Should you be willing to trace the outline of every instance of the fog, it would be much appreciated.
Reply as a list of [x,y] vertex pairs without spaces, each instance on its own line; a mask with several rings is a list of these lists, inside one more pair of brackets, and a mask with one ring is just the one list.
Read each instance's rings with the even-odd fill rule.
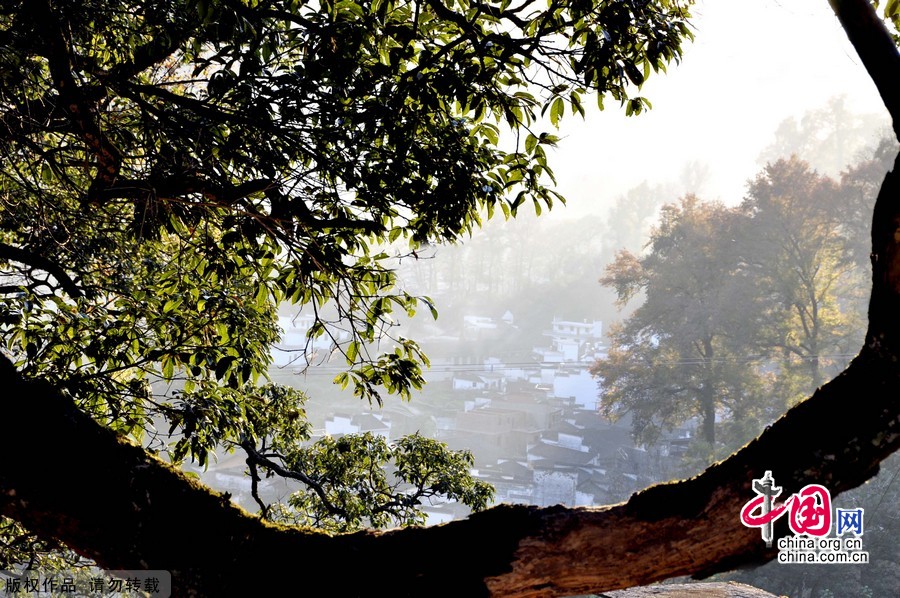
[[[666,429],[657,443],[635,441],[630,412],[615,421],[600,415],[597,380],[587,371],[595,359],[604,359],[610,344],[609,329],[641,304],[638,298],[622,310],[612,290],[597,283],[622,248],[638,256],[645,252],[661,206],[674,203],[687,194],[733,207],[747,199],[748,184],[769,163],[796,153],[814,169],[837,182],[849,167],[869,159],[887,130],[889,116],[826,1],[803,0],[790,2],[698,2],[695,11],[695,40],[668,73],[651,77],[642,90],[654,109],[632,118],[610,100],[602,113],[586,98],[587,118],[567,117],[558,132],[562,140],[549,157],[566,203],[536,218],[525,205],[515,220],[493,219],[459,245],[430,247],[411,255],[396,247],[397,267],[404,289],[433,299],[440,316],[433,322],[426,309],[393,332],[419,340],[433,360],[427,386],[406,405],[387,396],[384,408],[373,410],[329,384],[341,365],[324,360],[307,369],[282,356],[273,377],[310,392],[309,416],[319,434],[371,431],[391,437],[421,431],[474,454],[476,475],[496,485],[498,501],[540,504],[608,504],[653,482],[697,472],[711,456],[691,453],[700,423],[696,416]],[[747,577],[751,583],[763,583],[769,574],[772,588],[793,592],[817,576],[812,569],[800,567]],[[812,356],[827,372],[838,371],[854,351],[836,346],[828,356]],[[466,514],[451,505],[427,506],[431,524]],[[860,502],[886,497],[891,481],[882,477],[868,488],[873,495],[847,499]],[[305,329],[287,310],[282,325],[299,339]],[[875,555],[892,571],[899,570],[893,549]],[[847,293],[839,297],[842,313],[865,299]],[[862,332],[859,321],[843,342],[851,347]],[[770,409],[756,419],[761,428],[779,414]],[[752,363],[746,358],[726,357],[724,362]]]
[[565,120],[555,161],[560,190],[569,200],[566,216],[606,209],[614,199],[642,182],[660,183],[680,180],[687,165],[695,163],[703,166],[710,176],[699,191],[706,197],[732,203],[740,201],[746,182],[758,170],[760,153],[773,142],[775,131],[784,120],[823,107],[835,96],[843,97],[851,114],[876,116],[884,127],[888,124],[887,113],[876,90],[827,3],[813,0],[782,2],[767,0],[749,3],[702,1],[694,9],[695,40],[686,50],[682,63],[648,80],[641,92],[653,103],[653,110],[630,119],[610,104],[604,112],[590,111],[585,123],[573,118]]

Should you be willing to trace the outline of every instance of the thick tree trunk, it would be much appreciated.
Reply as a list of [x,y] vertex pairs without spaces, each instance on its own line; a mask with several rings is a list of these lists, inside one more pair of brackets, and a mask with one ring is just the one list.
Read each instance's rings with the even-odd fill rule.
[[713,346],[711,337],[705,337],[703,341],[703,351],[702,356],[705,373],[705,379],[701,388],[698,393],[698,398],[701,408],[701,426],[702,438],[711,448],[715,448],[716,430],[716,387],[712,382],[715,377],[712,373],[714,366],[715,351]]
[[[311,530],[270,526],[236,508],[223,496],[212,493],[92,421],[46,384],[21,379],[5,359],[0,359],[0,386],[3,390],[3,429],[0,435],[0,510],[43,536],[58,538],[108,569],[165,569],[171,571],[176,595],[224,596],[272,593],[277,590],[296,590],[305,595],[359,596],[385,587],[394,595],[465,596],[553,596],[623,588],[685,574],[703,575],[773,558],[775,549],[766,549],[758,531],[746,528],[739,522],[739,510],[752,495],[751,482],[770,469],[786,496],[809,483],[823,483],[835,495],[860,484],[877,472],[879,462],[900,446],[900,365],[900,177],[897,166],[885,179],[875,210],[873,233],[873,290],[866,346],[845,372],[788,413],[742,450],[691,480],[652,487],[615,506],[596,508],[501,506],[440,527],[332,536]],[[896,123],[900,121],[900,110],[885,97]],[[831,0],[837,8],[859,2]],[[900,68],[886,70],[893,83]],[[776,526],[776,537],[787,531]]]
[[[100,426],[43,383],[22,380],[7,362],[0,374],[6,425],[0,444],[4,462],[0,476],[0,510],[42,535],[58,538],[108,569],[169,569],[178,595],[229,595],[259,592],[261,583],[295,571],[299,564],[312,575],[304,575],[303,590],[348,596],[363,595],[390,568],[395,593],[405,595],[504,596],[552,596],[629,587],[680,575],[710,573],[773,558],[757,531],[743,527],[737,514],[752,494],[751,482],[770,468],[787,495],[810,483],[822,483],[835,494],[856,486],[876,473],[881,460],[900,446],[900,369],[896,364],[900,335],[894,315],[900,312],[900,236],[879,233],[869,342],[847,371],[792,410],[742,451],[691,480],[653,487],[614,507],[573,509],[502,506],[441,527],[331,537],[318,531],[271,527],[231,505],[226,498],[210,492]],[[876,213],[900,223],[900,175],[887,176]]]
[[712,447],[715,447],[716,431],[716,404],[714,392],[714,387],[707,383],[699,392],[699,399],[701,406],[701,430],[703,440]]
[[900,56],[895,45],[869,0],[828,0],[878,90],[893,120],[893,130],[900,140],[900,86],[896,85],[898,71],[900,71]]
[[823,483],[835,494],[859,485],[877,472],[878,462],[900,446],[900,375],[892,358],[867,347],[847,371],[790,412],[739,453],[690,480],[653,487],[616,506],[595,508],[500,506],[457,522],[433,528],[363,533],[333,537],[317,531],[274,527],[264,524],[93,422],[51,389],[37,382],[23,381],[7,369],[0,377],[5,393],[4,408],[9,424],[0,439],[4,463],[0,480],[0,510],[42,535],[56,537],[108,569],[165,569],[171,571],[177,595],[249,595],[260,591],[260,584],[288,579],[302,567],[304,592],[344,596],[366,595],[387,576],[396,595],[499,596],[554,596],[630,587],[680,575],[707,574],[773,558],[757,531],[743,527],[738,518],[742,505],[753,496],[751,482],[769,468],[787,495],[812,482]]

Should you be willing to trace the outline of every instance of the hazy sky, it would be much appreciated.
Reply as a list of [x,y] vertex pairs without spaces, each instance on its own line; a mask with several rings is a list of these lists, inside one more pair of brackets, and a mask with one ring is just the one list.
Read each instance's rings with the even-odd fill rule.
[[845,95],[852,110],[887,113],[826,0],[755,0],[747,2],[714,0],[698,2],[694,9],[695,41],[687,48],[682,64],[670,66],[668,74],[651,77],[641,92],[653,102],[653,111],[628,119],[614,102],[607,102],[606,112],[590,111],[585,122],[571,117],[559,131],[564,138],[552,159],[562,193],[571,201],[563,217],[603,208],[620,195],[645,179],[661,182],[678,180],[686,162],[695,161],[708,165],[711,178],[702,195],[708,199],[720,198],[732,204],[740,200],[747,180],[756,173],[759,153],[771,143],[776,126],[788,116],[801,116],[806,110],[823,107],[831,96]]

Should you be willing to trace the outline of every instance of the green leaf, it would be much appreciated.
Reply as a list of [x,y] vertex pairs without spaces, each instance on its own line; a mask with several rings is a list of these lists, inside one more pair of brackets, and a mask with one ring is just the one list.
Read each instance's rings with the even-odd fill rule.
[[49,163],[45,161],[41,163],[40,170],[41,177],[42,181],[46,184],[53,184],[55,176],[54,175],[53,170]]
[[[352,331],[339,341],[351,369],[333,379],[359,396],[380,404],[385,390],[407,400],[423,385],[428,359],[414,342],[402,339],[379,355],[380,333],[393,331],[392,309],[412,317],[417,301],[396,288],[394,248],[384,248],[407,234],[413,253],[428,244],[459,242],[500,209],[508,219],[528,200],[539,213],[559,197],[544,185],[553,178],[547,151],[557,137],[531,134],[538,110],[557,126],[568,102],[583,116],[580,95],[592,91],[639,111],[624,86],[618,63],[645,67],[677,58],[688,33],[683,3],[552,4],[531,12],[501,0],[490,10],[467,1],[433,4],[385,0],[190,2],[130,3],[94,0],[81,15],[72,2],[6,3],[0,17],[0,76],[5,113],[0,181],[2,244],[60,268],[56,273],[11,263],[0,315],[3,346],[21,372],[69,392],[76,406],[111,429],[151,443],[152,421],[175,433],[169,455],[208,464],[217,450],[251,439],[276,444],[285,461],[334,483],[325,490],[348,513],[342,522],[312,497],[301,498],[305,521],[349,528],[415,523],[423,517],[415,508],[378,512],[373,501],[398,499],[401,490],[373,468],[405,459],[411,471],[439,471],[427,487],[478,508],[485,494],[461,467],[466,458],[417,440],[398,452],[372,439],[341,444],[353,457],[341,461],[332,446],[305,452],[302,416],[287,394],[265,389],[273,345],[279,340],[279,303],[291,302],[312,319],[306,340],[326,338],[332,330]],[[46,40],[66,42],[63,70],[50,58]],[[69,82],[56,76],[71,69],[80,92],[56,106]],[[505,27],[503,11],[516,10],[517,26]],[[422,299],[434,319],[438,312],[431,299]],[[154,376],[176,384],[142,384]],[[49,29],[47,40],[29,35]]]
[[900,0],[889,0],[885,5],[884,12],[884,16],[889,19],[893,19],[900,15]]
[[557,97],[553,102],[550,112],[550,120],[553,125],[557,126],[565,111],[565,103],[561,97]]

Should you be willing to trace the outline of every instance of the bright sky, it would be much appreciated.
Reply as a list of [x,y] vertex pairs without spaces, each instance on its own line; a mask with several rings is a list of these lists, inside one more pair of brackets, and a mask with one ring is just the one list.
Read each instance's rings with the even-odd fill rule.
[[731,204],[740,200],[747,180],[758,170],[757,156],[771,143],[776,126],[788,116],[801,116],[806,110],[823,107],[831,96],[846,95],[849,108],[871,113],[886,113],[877,93],[826,0],[753,0],[745,2],[702,0],[694,7],[695,42],[688,47],[681,65],[672,65],[666,75],[650,77],[642,92],[655,106],[650,112],[630,119],[611,101],[604,112],[592,111],[585,122],[569,117],[560,132],[564,138],[552,159],[561,191],[570,201],[563,217],[607,207],[611,201],[646,179],[656,182],[677,181],[686,162],[695,161],[707,164],[712,178],[703,195],[707,199],[720,198]]

